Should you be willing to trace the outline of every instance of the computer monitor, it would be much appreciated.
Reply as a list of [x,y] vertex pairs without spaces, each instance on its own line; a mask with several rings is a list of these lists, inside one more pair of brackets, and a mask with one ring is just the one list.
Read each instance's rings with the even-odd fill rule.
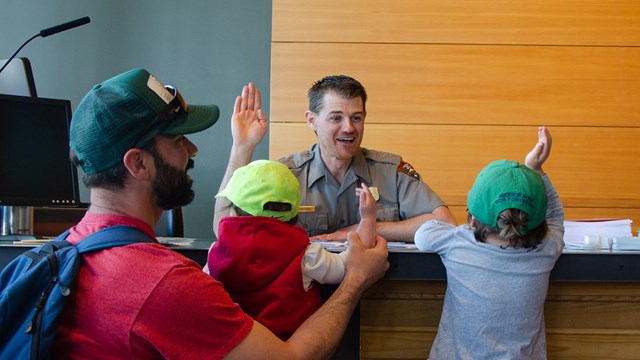
[[[14,58],[4,69],[0,74],[0,94],[4,94],[36,97],[37,95],[34,79],[30,62],[26,57]],[[5,64],[7,60],[0,60],[0,68]]]
[[0,206],[28,206],[73,207],[81,206],[76,168],[69,158],[69,129],[72,112],[70,100],[53,99],[7,95],[0,94]]

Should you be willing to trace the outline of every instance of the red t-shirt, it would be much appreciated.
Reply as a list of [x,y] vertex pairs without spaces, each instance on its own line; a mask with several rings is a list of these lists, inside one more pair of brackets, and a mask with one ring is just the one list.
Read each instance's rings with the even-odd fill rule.
[[[84,255],[77,282],[62,316],[53,351],[53,358],[84,359],[152,359],[156,358],[203,359],[219,359],[223,357],[246,337],[252,328],[253,320],[233,302],[223,288],[222,284],[203,272],[198,264],[158,243],[142,243],[120,247],[116,247]],[[72,230],[68,240],[74,244],[89,234],[109,226],[118,225],[134,226],[153,236],[152,227],[137,219],[120,215],[100,215],[87,212],[82,221]]]

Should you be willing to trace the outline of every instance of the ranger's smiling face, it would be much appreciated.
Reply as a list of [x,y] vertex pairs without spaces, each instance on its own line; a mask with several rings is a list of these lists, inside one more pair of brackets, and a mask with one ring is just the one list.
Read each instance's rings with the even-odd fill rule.
[[323,158],[328,156],[336,160],[349,161],[354,157],[359,148],[362,141],[364,129],[365,113],[363,107],[362,99],[359,97],[348,99],[343,98],[333,92],[329,92],[324,95],[322,110],[318,113],[307,112],[307,120],[309,127],[316,132],[321,151]]

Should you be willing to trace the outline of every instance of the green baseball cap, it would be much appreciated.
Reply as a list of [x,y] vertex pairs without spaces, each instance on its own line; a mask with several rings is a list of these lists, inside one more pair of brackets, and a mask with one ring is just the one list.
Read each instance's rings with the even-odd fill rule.
[[219,117],[219,109],[217,105],[187,105],[178,91],[170,86],[164,86],[146,70],[138,68],[119,75],[94,86],[84,97],[73,114],[70,129],[70,146],[78,159],[85,173],[94,174],[110,168],[121,162],[128,149],[142,147],[159,134],[168,135],[179,135],[199,132],[213,125]]
[[[244,211],[252,215],[276,218],[286,222],[297,216],[300,199],[299,182],[288,167],[281,163],[268,160],[256,160],[247,165],[236,169],[224,190],[219,192],[216,197],[225,197],[234,204]],[[265,209],[264,205],[269,202],[274,202],[290,204],[291,208],[287,211],[276,211]]]
[[501,211],[513,208],[523,210],[528,216],[528,222],[527,231],[533,229],[538,226],[545,220],[547,208],[546,188],[540,174],[524,165],[517,162],[505,160],[498,160],[487,165],[478,175],[467,197],[467,206],[470,213],[478,220],[484,224],[493,228],[498,228],[497,221]]

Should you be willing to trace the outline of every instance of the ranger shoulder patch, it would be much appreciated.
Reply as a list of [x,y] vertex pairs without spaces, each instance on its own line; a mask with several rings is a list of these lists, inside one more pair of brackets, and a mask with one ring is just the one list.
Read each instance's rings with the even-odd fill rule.
[[406,162],[402,161],[401,161],[397,168],[398,172],[400,172],[412,177],[416,179],[420,179],[420,177],[416,170],[413,167],[413,166]]

